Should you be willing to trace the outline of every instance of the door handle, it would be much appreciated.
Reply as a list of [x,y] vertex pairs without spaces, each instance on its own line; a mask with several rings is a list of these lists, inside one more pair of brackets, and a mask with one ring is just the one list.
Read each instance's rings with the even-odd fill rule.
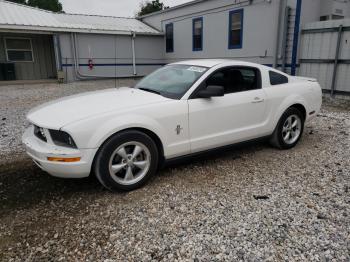
[[251,102],[254,103],[260,103],[264,101],[264,99],[259,97],[255,97],[253,101]]

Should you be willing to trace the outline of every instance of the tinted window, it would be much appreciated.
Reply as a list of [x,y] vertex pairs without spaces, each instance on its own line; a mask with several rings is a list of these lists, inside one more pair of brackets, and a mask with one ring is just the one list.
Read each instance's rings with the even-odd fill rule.
[[229,15],[229,48],[231,49],[238,48],[242,48],[243,25],[243,10],[237,10],[235,11],[231,11]]
[[198,18],[193,20],[193,51],[201,51],[203,48],[203,20],[202,18]]
[[260,88],[260,78],[259,71],[254,68],[243,68],[235,67],[233,68],[227,68],[217,71],[206,80],[206,86],[212,85],[223,86],[225,90],[225,94],[252,90]]
[[173,24],[167,24],[166,27],[166,52],[173,52],[174,50],[174,40],[173,35],[174,31],[173,28]]
[[288,78],[285,76],[276,72],[270,71],[269,70],[270,84],[273,85],[277,85],[284,84],[288,83]]

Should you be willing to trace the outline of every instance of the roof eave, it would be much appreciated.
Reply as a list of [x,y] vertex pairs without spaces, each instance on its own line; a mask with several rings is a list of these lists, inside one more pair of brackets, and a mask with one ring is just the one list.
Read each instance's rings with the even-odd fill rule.
[[11,25],[4,24],[0,25],[0,30],[2,29],[7,31],[16,30],[28,30],[32,32],[34,31],[45,32],[52,32],[73,33],[84,33],[103,34],[124,35],[130,35],[134,33],[138,35],[149,35],[160,36],[164,35],[163,33],[159,32],[139,32],[117,30],[113,30],[91,29],[71,28],[49,27],[37,26],[15,25]]

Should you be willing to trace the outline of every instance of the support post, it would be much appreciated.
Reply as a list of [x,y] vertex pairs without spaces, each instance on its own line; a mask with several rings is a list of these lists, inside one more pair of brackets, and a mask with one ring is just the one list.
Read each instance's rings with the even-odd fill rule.
[[57,34],[54,34],[52,40],[53,38],[54,51],[55,55],[56,69],[57,70],[62,70],[61,55],[61,51],[59,37]]
[[282,58],[282,71],[285,72],[286,72],[286,52],[288,36],[289,20],[290,12],[291,8],[288,6],[287,5],[285,9],[284,24],[282,44],[282,52],[281,50]]
[[276,68],[278,67],[279,53],[279,49],[281,29],[283,8],[284,1],[280,0],[279,2],[278,0],[278,13],[277,15],[278,19],[276,39],[276,43],[274,58],[273,67]]
[[334,97],[335,88],[336,82],[337,72],[340,49],[340,46],[342,37],[343,25],[340,25],[338,29],[338,34],[336,50],[335,52],[334,67],[332,79],[331,90],[331,97]]
[[295,76],[296,75],[297,59],[298,53],[299,37],[300,21],[301,17],[302,5],[302,0],[297,0],[296,9],[295,22],[294,26],[293,43],[292,57],[291,68],[291,75]]
[[137,75],[136,66],[136,60],[135,45],[135,41],[136,35],[134,32],[132,35],[132,54],[133,70],[133,75],[135,76]]

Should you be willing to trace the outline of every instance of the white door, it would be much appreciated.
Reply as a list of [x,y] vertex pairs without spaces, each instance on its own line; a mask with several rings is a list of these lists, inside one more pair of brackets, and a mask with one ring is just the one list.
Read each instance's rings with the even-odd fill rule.
[[188,100],[189,108],[189,124],[191,147],[192,153],[227,145],[259,137],[261,134],[261,127],[265,125],[264,121],[265,117],[266,101],[265,93],[261,86],[261,79],[259,70],[252,68],[233,67],[226,68],[216,72],[207,79],[205,85],[216,85],[223,86],[225,90],[225,95],[221,97],[214,97],[207,99],[199,98],[195,98]]

